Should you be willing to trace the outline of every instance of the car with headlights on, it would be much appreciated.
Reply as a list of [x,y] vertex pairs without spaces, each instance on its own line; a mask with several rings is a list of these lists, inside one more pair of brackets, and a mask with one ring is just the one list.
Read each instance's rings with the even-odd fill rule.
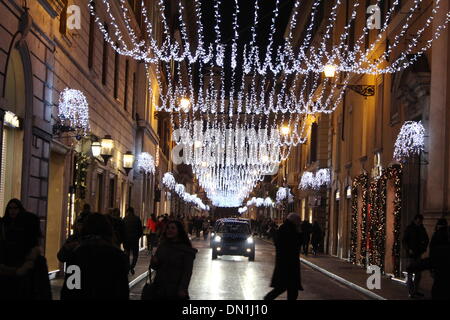
[[220,223],[217,225],[217,229],[212,240],[212,259],[215,260],[218,256],[227,255],[235,255],[248,257],[250,262],[255,260],[255,245],[251,230],[250,224],[248,221],[239,219],[222,219]]

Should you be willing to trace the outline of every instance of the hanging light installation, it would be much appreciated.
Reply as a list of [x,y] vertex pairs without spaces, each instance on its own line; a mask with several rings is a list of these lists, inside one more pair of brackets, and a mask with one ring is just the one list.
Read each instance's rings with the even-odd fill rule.
[[[193,1],[197,39],[188,39],[188,33],[183,31],[186,24],[184,16],[186,10],[181,0],[177,1],[179,18],[182,29],[182,40],[181,44],[171,36],[164,0],[158,0],[157,13],[162,24],[163,34],[162,39],[156,39],[153,35],[156,28],[153,24],[144,0],[140,0],[146,36],[143,40],[132,27],[131,17],[133,13],[129,8],[126,0],[118,0],[118,9],[121,15],[120,19],[125,22],[126,32],[122,32],[109,0],[103,0],[104,14],[111,28],[107,28],[98,14],[99,10],[94,10],[93,0],[89,0],[89,8],[105,38],[112,48],[120,54],[148,63],[153,63],[176,61],[186,61],[191,64],[198,62],[223,67],[227,50],[231,51],[231,68],[236,68],[240,59],[244,62],[244,69],[248,74],[253,67],[261,74],[271,73],[275,75],[315,72],[320,73],[326,71],[326,66],[334,65],[337,72],[350,72],[364,74],[392,73],[406,69],[430,48],[434,40],[440,37],[450,20],[450,12],[444,12],[440,22],[437,17],[442,11],[441,5],[443,0],[435,0],[427,11],[420,9],[424,6],[424,0],[413,0],[402,16],[400,29],[394,27],[394,16],[400,5],[400,0],[393,0],[387,5],[383,23],[375,40],[366,48],[364,42],[371,29],[366,25],[352,48],[348,43],[351,27],[359,15],[363,14],[363,20],[366,20],[365,0],[356,0],[350,7],[349,18],[340,34],[333,36],[333,32],[336,27],[339,10],[345,10],[348,1],[336,0],[315,0],[309,5],[301,0],[296,0],[294,4],[287,35],[281,44],[274,44],[274,35],[280,16],[280,0],[273,0],[275,4],[269,33],[266,41],[267,45],[258,45],[255,40],[258,35],[257,27],[261,19],[259,13],[261,0],[254,0],[254,25],[252,29],[252,40],[243,46],[234,41],[227,45],[223,43],[219,18],[213,28],[218,38],[214,43],[205,43],[205,29],[202,23],[202,6],[199,0]],[[320,41],[313,42],[313,33],[319,22],[319,12],[327,2],[332,4],[325,7],[327,16],[326,27]],[[305,27],[298,23],[299,14],[303,9],[311,12],[311,18]],[[219,13],[225,4],[225,0],[214,0],[214,10]],[[302,31],[297,28],[305,30],[303,37],[298,43],[294,42],[293,34]],[[423,16],[423,23],[412,31],[410,29],[419,15]],[[239,32],[239,25],[236,18],[233,22],[233,33],[237,36]],[[391,53],[398,48],[402,53],[396,58],[390,57]],[[237,16],[240,9],[236,0],[233,16]],[[385,5],[384,1],[378,0],[372,6]],[[390,39],[389,45],[385,46],[386,37]],[[373,58],[375,51],[380,54]]]
[[408,158],[412,156],[420,154],[424,150],[425,144],[424,137],[425,139],[425,129],[422,124],[421,121],[417,122],[413,121],[406,121],[402,127],[398,136],[397,137],[394,148],[394,159],[398,161],[404,161]]

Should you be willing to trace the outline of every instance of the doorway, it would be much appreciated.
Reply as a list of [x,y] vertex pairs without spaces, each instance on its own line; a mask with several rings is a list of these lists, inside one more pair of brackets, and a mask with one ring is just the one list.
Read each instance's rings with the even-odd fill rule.
[[59,270],[59,263],[57,259],[57,254],[60,248],[61,240],[62,224],[64,196],[65,193],[64,186],[65,156],[58,153],[52,152],[50,157],[49,180],[49,190],[51,191],[48,195],[48,210],[46,231],[45,254],[48,264],[49,272]]

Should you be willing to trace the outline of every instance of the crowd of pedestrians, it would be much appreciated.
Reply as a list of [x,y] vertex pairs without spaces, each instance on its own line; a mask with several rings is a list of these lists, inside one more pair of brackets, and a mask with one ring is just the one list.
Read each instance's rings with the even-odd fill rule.
[[[134,275],[139,256],[140,242],[146,234],[148,252],[150,256],[149,277],[141,298],[155,300],[189,300],[189,284],[193,270],[193,264],[197,251],[191,244],[190,238],[207,239],[214,222],[208,217],[196,216],[191,218],[166,214],[157,218],[153,213],[144,225],[132,207],[127,208],[125,218],[120,218],[120,209],[112,209],[106,214],[91,212],[90,204],[85,204],[74,223],[73,231],[57,253],[58,260],[65,264],[66,272],[60,299],[69,300],[102,299],[129,299],[129,275]],[[0,299],[19,299],[52,300],[52,296],[46,259],[40,249],[42,237],[39,218],[25,209],[20,200],[12,199],[7,204],[4,215],[0,220]],[[306,255],[312,250],[313,255],[322,251],[323,233],[318,222],[301,221],[299,214],[291,213],[280,227],[271,219],[252,221],[252,229],[259,235],[273,240],[276,250],[275,267],[271,283],[273,289],[265,296],[265,300],[272,300],[287,290],[288,300],[295,300],[302,289],[299,256],[301,252]],[[450,299],[450,231],[446,218],[439,219],[430,241],[423,223],[423,215],[416,215],[411,223],[403,232],[403,246],[407,259],[407,285],[411,298],[424,296],[419,290],[422,271],[430,270],[433,278],[432,299]],[[80,279],[74,278],[76,270],[80,271]],[[427,251],[429,256],[423,257]]]

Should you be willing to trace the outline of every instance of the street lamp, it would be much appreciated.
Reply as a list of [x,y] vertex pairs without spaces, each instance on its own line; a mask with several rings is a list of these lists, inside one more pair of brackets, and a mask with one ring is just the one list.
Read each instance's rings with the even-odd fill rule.
[[[343,87],[345,86],[353,91],[366,98],[370,97],[375,95],[375,86],[373,85],[365,85],[345,84],[347,85],[341,84],[336,84],[336,87]],[[331,64],[329,64],[325,66],[323,71],[326,78],[335,78],[337,71],[337,67]]]
[[91,145],[91,151],[94,158],[96,158],[100,156],[101,155],[101,151],[102,147],[101,148],[101,143],[97,141],[93,141]]
[[336,66],[329,64],[324,67],[324,73],[325,77],[330,78],[334,78],[336,73]]
[[128,175],[130,171],[133,167],[134,163],[134,155],[129,151],[123,155],[123,167],[126,172],[127,176]]
[[191,103],[189,98],[184,98],[186,97],[182,98],[181,98],[180,102],[180,106],[185,112],[189,111],[189,110]]
[[105,167],[112,156],[114,146],[114,142],[111,137],[110,135],[104,135],[106,136],[102,139],[101,140],[101,155],[104,161]]
[[290,127],[288,126],[282,126],[280,132],[281,130],[282,135],[286,135],[285,136],[289,134],[290,132]]

